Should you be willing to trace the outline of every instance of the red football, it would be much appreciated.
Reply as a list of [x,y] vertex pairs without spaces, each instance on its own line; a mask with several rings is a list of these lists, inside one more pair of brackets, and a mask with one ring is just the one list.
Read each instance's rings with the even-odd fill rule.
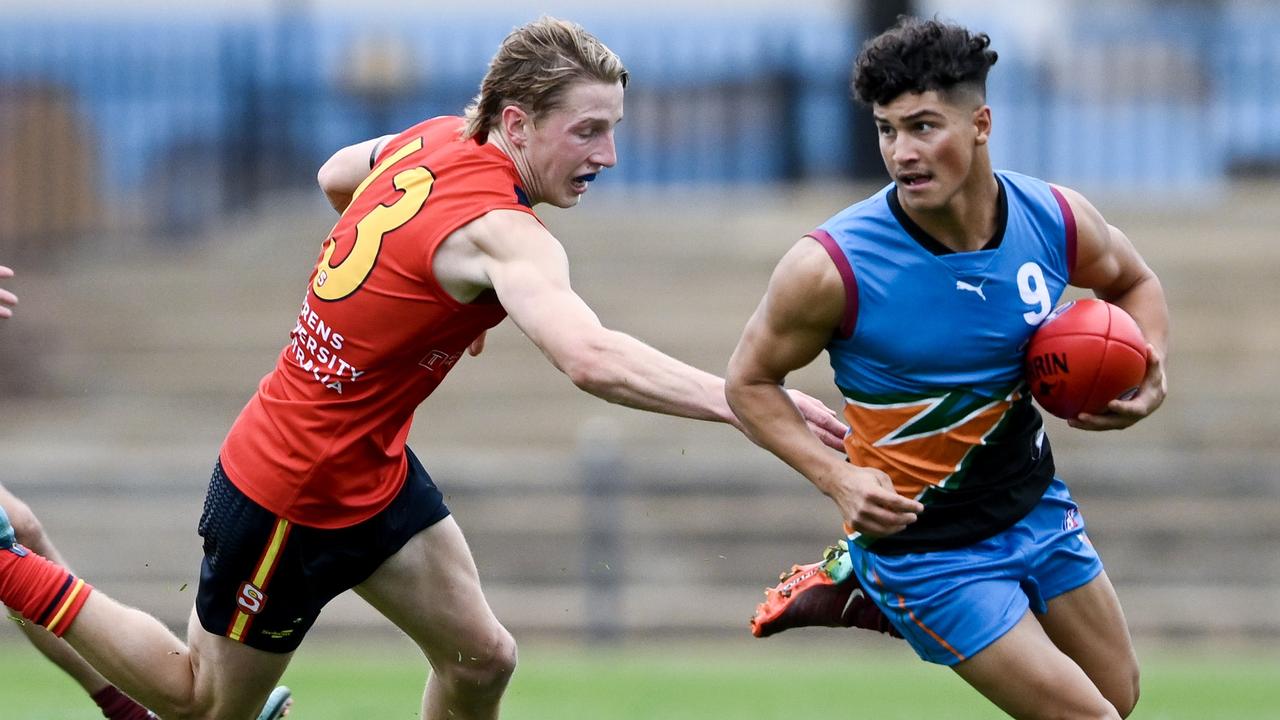
[[1049,315],[1038,328],[1029,343],[1026,361],[1026,373],[1032,395],[1046,411],[1063,418],[1074,418],[1081,413],[1102,413],[1111,400],[1129,396],[1136,391],[1146,373],[1146,343],[1140,330],[1130,315],[1119,307],[1099,299],[1082,299],[1062,305]]

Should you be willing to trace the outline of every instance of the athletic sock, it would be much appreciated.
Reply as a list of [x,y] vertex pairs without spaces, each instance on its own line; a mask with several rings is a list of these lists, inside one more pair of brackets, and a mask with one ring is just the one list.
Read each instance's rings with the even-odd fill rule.
[[105,718],[109,720],[154,720],[156,716],[111,684],[90,696],[101,709]]
[[61,637],[71,625],[91,593],[93,587],[63,568],[19,545],[15,544],[0,551],[0,602],[19,612],[25,619],[45,627],[56,636]]

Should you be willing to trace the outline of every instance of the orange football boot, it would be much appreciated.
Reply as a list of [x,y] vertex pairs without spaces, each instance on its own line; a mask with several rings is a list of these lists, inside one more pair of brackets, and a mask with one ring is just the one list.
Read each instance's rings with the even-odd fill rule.
[[751,632],[756,637],[766,637],[795,627],[852,627],[868,629],[898,637],[903,637],[864,591],[848,564],[847,551],[843,546],[827,547],[822,561],[806,565],[793,565],[790,571],[781,574],[778,585],[765,591],[766,600],[759,605],[750,621]]

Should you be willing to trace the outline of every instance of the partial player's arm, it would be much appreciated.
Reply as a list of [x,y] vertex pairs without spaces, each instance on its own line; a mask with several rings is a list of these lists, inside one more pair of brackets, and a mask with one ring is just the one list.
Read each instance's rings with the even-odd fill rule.
[[[13,312],[11,308],[18,303],[18,297],[9,291],[0,287],[0,319],[12,317]],[[0,279],[12,278],[14,274],[11,269],[5,266],[0,266]]]
[[781,386],[788,373],[809,364],[823,349],[840,323],[845,305],[844,285],[836,267],[818,241],[806,237],[790,250],[774,271],[765,296],[749,321],[730,361],[726,379],[726,392],[729,403],[753,438],[803,475],[836,503],[847,526],[872,536],[895,533],[910,524],[923,509],[919,502],[898,496],[885,472],[849,464],[842,453],[835,453],[815,442]]
[[338,150],[322,165],[317,174],[317,182],[332,206],[341,214],[350,203],[354,192],[369,174],[378,154],[395,135],[386,135],[381,137],[354,144]]
[[1137,395],[1130,400],[1113,400],[1105,413],[1095,415],[1083,414],[1069,422],[1073,427],[1092,430],[1120,429],[1131,425],[1154,412],[1162,403],[1167,393],[1165,363],[1167,354],[1169,317],[1164,291],[1158,278],[1145,262],[1124,233],[1117,228],[1108,224],[1096,208],[1080,194],[1067,188],[1059,188],[1070,204],[1077,220],[1077,260],[1069,281],[1072,285],[1092,290],[1100,298],[1123,308],[1133,317],[1147,340],[1147,373]]
[[[475,248],[477,262],[458,262],[450,272],[456,277],[471,272],[473,287],[492,287],[513,321],[576,386],[608,401],[639,409],[685,417],[724,422],[741,427],[725,400],[723,379],[675,359],[624,333],[605,328],[595,314],[570,287],[568,261],[561,245],[543,226],[526,213],[505,210],[492,212],[463,228],[467,245]],[[832,445],[838,444],[844,427],[821,402],[800,393],[792,394],[813,429]]]

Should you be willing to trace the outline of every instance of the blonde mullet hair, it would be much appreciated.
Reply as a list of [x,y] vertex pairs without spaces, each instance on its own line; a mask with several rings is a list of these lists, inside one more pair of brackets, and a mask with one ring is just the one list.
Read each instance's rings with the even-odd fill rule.
[[483,144],[505,106],[516,105],[535,118],[560,107],[565,91],[575,82],[586,81],[627,84],[629,75],[618,56],[581,26],[575,23],[545,16],[511,32],[504,40],[490,63],[478,94],[465,111],[464,138],[475,138]]

